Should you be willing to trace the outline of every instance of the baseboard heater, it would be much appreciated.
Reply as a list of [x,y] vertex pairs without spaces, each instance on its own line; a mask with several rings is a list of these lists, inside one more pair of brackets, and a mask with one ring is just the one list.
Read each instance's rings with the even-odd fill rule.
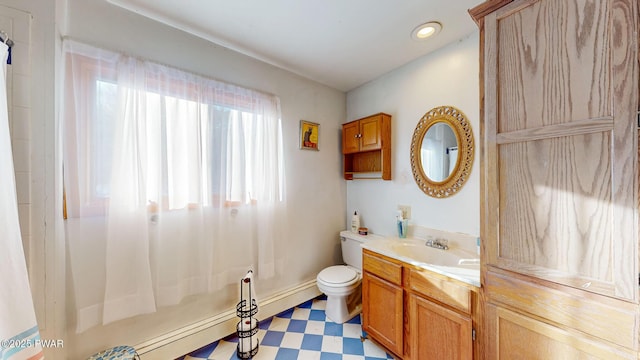
[[[181,328],[162,335],[134,346],[137,352],[142,360],[161,359],[174,359],[198,349],[235,332],[238,319],[234,308],[204,320]],[[314,279],[260,301],[260,319],[266,319],[315,297],[321,294]]]

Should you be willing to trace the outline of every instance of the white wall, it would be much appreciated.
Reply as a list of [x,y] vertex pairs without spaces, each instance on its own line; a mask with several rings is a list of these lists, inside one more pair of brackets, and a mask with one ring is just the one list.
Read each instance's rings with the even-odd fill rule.
[[[347,221],[356,209],[361,216],[361,223],[374,233],[396,236],[395,213],[398,205],[410,205],[412,212],[410,223],[430,228],[474,235],[479,235],[479,154],[478,149],[479,129],[479,37],[477,31],[464,39],[408,64],[347,93],[347,116],[350,121],[381,111],[392,115],[392,181],[356,180],[347,182]],[[417,187],[411,171],[409,154],[412,134],[420,118],[430,109],[444,105],[455,106],[465,114],[472,124],[476,146],[476,154],[470,178],[459,193],[447,199],[435,199],[427,196]]]

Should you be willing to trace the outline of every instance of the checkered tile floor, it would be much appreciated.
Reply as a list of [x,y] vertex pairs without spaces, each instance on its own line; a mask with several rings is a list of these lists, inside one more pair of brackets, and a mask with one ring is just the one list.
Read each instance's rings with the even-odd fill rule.
[[[260,321],[258,334],[259,350],[253,360],[287,360],[291,359],[312,360],[363,360],[394,359],[369,339],[362,341],[361,315],[357,316],[343,324],[337,324],[327,319],[325,315],[326,297],[321,296],[279,314],[270,319]],[[177,360],[211,359],[222,360],[233,360],[238,359],[236,352],[239,338],[233,335],[224,339],[211,344]]]

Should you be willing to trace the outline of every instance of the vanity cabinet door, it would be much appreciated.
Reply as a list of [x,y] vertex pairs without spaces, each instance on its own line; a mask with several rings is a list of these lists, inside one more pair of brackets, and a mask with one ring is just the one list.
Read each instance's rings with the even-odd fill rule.
[[412,293],[409,297],[409,311],[411,343],[410,351],[411,359],[420,360],[473,360],[472,320],[470,316],[458,313],[420,296]]
[[363,275],[362,287],[363,311],[363,328],[368,334],[371,337],[389,350],[400,356],[403,354],[403,289],[399,286],[380,278],[365,271]]

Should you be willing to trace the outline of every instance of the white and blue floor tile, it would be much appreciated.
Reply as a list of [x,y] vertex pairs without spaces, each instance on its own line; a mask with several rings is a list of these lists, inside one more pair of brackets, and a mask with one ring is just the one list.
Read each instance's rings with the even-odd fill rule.
[[[321,296],[279,314],[269,319],[260,321],[257,336],[259,340],[259,349],[253,360],[287,360],[291,359],[314,360],[365,360],[394,359],[371,340],[363,339],[364,334],[361,325],[361,315],[357,316],[343,324],[337,324],[327,319],[325,315],[326,297]],[[181,358],[178,360],[199,360],[203,359],[230,360],[239,359],[236,353],[238,342],[237,336],[232,335],[226,338],[213,343]]]

